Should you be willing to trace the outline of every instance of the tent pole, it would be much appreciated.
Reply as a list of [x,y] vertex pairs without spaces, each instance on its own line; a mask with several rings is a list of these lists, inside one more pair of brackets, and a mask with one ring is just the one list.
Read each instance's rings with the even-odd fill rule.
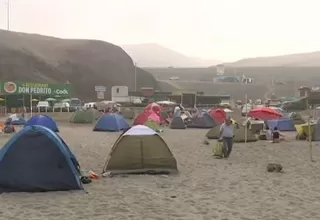
[[308,111],[308,129],[309,137],[308,139],[309,143],[310,157],[310,161],[313,162],[313,156],[312,143],[312,139],[311,124],[311,111],[309,107],[309,104],[308,99],[307,97],[307,102],[306,100]]
[[[248,97],[246,93],[245,97],[245,101],[246,111],[246,121],[248,117],[248,111],[247,107]],[[247,128],[247,122],[245,125],[245,146],[247,142],[247,131],[248,133]]]
[[30,94],[30,114],[32,118],[32,109],[33,111],[32,106],[32,101],[33,97],[32,99],[32,94]]

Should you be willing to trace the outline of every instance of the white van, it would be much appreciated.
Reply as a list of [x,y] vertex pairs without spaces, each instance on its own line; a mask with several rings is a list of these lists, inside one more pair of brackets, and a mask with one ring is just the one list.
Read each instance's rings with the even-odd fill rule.
[[93,108],[96,106],[96,102],[88,102],[90,103],[85,103],[84,106],[86,109]]
[[246,116],[248,112],[252,110],[254,107],[252,104],[248,103],[246,104],[244,104],[241,111],[241,116]]

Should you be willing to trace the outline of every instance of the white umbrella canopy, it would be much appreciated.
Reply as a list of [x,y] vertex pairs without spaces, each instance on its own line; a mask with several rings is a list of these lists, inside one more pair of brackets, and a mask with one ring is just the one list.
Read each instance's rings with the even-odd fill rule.
[[56,99],[54,98],[49,98],[45,99],[45,101],[56,101]]
[[156,103],[160,105],[176,105],[176,103],[171,101],[157,101]]
[[229,113],[234,112],[231,110],[226,108],[225,107],[224,112]]

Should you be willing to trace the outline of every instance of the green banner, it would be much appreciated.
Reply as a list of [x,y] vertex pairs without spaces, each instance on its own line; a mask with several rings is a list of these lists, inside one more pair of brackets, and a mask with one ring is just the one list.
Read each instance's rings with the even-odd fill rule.
[[69,84],[55,84],[30,82],[12,81],[2,81],[1,84],[1,94],[7,95],[10,94],[16,94],[14,95],[23,94],[41,95],[50,96],[56,96],[54,97],[63,96],[71,96],[71,85]]

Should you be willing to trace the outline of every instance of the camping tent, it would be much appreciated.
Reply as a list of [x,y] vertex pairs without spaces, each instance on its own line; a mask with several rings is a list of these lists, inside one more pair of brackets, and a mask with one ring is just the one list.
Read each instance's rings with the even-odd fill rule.
[[95,121],[95,112],[93,110],[89,109],[87,110],[78,110],[73,113],[70,118],[70,122],[73,123],[85,124],[86,123],[91,123]]
[[264,125],[264,121],[260,120],[255,120],[249,117],[249,118],[242,123],[243,126],[247,126],[247,129],[248,127],[250,131],[254,133],[259,133],[262,129],[263,131]]
[[[245,127],[243,126],[239,126],[238,128],[234,129],[234,137],[233,141],[236,143],[240,143],[245,142]],[[246,141],[249,142],[254,142],[258,140],[258,139],[255,134],[251,133],[253,132],[249,130],[247,130],[247,136]]]
[[0,192],[38,192],[49,191],[70,190],[83,189],[80,179],[79,163],[63,140],[55,133],[46,127],[34,125],[36,126],[27,126],[11,138],[0,151]]
[[24,125],[26,124],[26,120],[20,115],[17,114],[13,114],[9,116],[6,121],[10,121],[12,125]]
[[39,125],[46,127],[50,129],[55,132],[59,132],[59,130],[55,121],[50,117],[46,115],[35,115],[29,119],[26,124],[26,126]]
[[281,119],[271,120],[267,120],[267,124],[272,131],[275,127],[277,127],[279,131],[296,131],[296,129],[293,122],[290,118],[279,118]]
[[148,121],[149,120],[155,121],[156,123],[160,124],[160,118],[155,112],[146,110],[144,111],[138,115],[134,121],[134,125],[142,125]]
[[206,112],[204,112],[204,113],[197,117],[193,118],[192,119],[190,123],[190,124],[187,125],[188,128],[211,128],[217,125],[217,124],[213,118]]
[[210,114],[213,119],[219,124],[225,123],[224,122],[226,118],[226,112],[222,109],[212,109],[209,114]]
[[295,112],[290,112],[292,113],[289,113],[288,117],[293,121],[294,125],[304,124],[305,122],[300,114]]
[[220,126],[218,125],[212,128],[207,132],[206,137],[209,139],[218,139],[220,135]]
[[163,131],[160,126],[160,125],[155,122],[151,120],[149,120],[145,122],[144,125],[152,129],[157,132],[161,132]]
[[124,173],[131,174],[152,173],[150,174],[161,173],[172,173],[177,172],[177,162],[165,141],[154,131],[146,126],[138,125],[131,128],[118,138],[111,150],[109,157],[103,170],[103,172],[110,172],[113,174],[120,174]]
[[184,122],[182,118],[180,117],[174,117],[171,122],[170,124],[170,128],[173,129],[185,129],[186,127]]
[[[315,123],[310,123],[311,133],[311,140],[314,141],[320,141],[320,120],[319,120]],[[305,139],[309,136],[309,127],[308,123],[304,123],[306,124],[296,125],[296,129],[298,134],[298,138],[301,139]]]
[[111,131],[109,132],[120,131],[129,128],[129,126],[128,122],[124,119],[122,115],[112,113],[108,113],[101,116],[96,123],[93,129],[93,131]]
[[[218,139],[220,136],[220,127],[221,127],[220,125],[216,125],[207,132],[206,137],[209,139]],[[233,124],[234,124],[236,130],[237,126],[236,127],[237,122],[233,119],[231,119]]]

